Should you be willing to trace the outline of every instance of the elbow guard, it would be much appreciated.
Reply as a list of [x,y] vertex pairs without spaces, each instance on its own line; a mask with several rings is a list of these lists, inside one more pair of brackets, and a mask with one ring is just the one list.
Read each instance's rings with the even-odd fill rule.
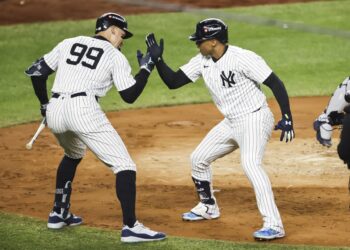
[[40,58],[29,67],[25,72],[26,75],[31,77],[35,76],[33,77],[47,76],[54,72],[46,63],[44,59],[45,58]]

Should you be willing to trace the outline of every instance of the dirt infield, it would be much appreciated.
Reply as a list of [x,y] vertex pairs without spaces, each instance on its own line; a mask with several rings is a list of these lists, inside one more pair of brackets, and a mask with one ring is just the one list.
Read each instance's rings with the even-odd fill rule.
[[[195,205],[197,201],[190,175],[189,155],[204,136],[222,117],[212,103],[163,108],[144,109],[108,113],[109,118],[123,139],[138,167],[138,176],[137,211],[139,219],[148,226],[164,231],[170,235],[252,242],[251,233],[261,227],[261,219],[257,209],[254,194],[240,166],[239,151],[219,160],[213,165],[214,173],[214,187],[222,215],[218,220],[189,223],[181,222],[181,214]],[[287,237],[273,242],[277,243],[350,246],[350,223],[349,194],[347,189],[349,172],[336,155],[337,131],[334,137],[334,146],[328,149],[322,147],[315,140],[311,125],[314,119],[327,103],[329,97],[315,98],[291,98],[297,137],[290,145],[278,141],[279,133],[275,132],[267,148],[264,160],[264,165],[271,179],[277,201],[286,229]],[[6,128],[0,128],[0,210],[46,219],[53,202],[56,169],[63,153],[48,129],[44,130],[31,151],[25,150],[25,145],[37,128],[38,123],[32,123]],[[86,225],[115,229],[121,227],[121,211],[114,192],[114,175],[89,151],[78,169],[73,187],[72,204],[72,211],[82,216]],[[125,15],[160,10],[131,5],[122,5],[110,0],[75,1],[33,0],[0,0],[0,24],[9,24],[55,20],[71,20],[93,18],[107,11],[115,11]],[[297,0],[266,0],[232,1],[228,0],[206,1],[182,0],[162,0],[163,2],[182,3],[202,7],[214,7],[286,2],[301,2]],[[278,120],[280,116],[277,103],[272,101],[268,102]]]
[[[140,220],[149,226],[166,232],[170,235],[241,241],[253,241],[251,233],[262,225],[257,209],[253,192],[240,166],[239,152],[235,152],[214,163],[214,188],[220,190],[216,195],[222,212],[222,217],[218,220],[193,223],[181,222],[181,214],[194,206],[197,200],[190,176],[189,155],[203,137],[222,117],[212,103],[164,108],[143,109],[108,113],[110,120],[122,137],[138,167],[138,178],[137,209]],[[277,202],[283,218],[288,236],[275,243],[284,243],[350,246],[350,223],[349,196],[347,188],[348,171],[343,163],[337,158],[335,145],[329,149],[321,147],[315,140],[311,125],[319,110],[327,104],[328,98],[293,98],[292,102],[297,138],[289,145],[278,140],[279,133],[275,132],[267,148],[264,164],[272,180]],[[1,149],[0,209],[4,211],[18,213],[46,219],[52,204],[56,168],[63,154],[50,131],[46,129],[36,142],[32,151],[26,151],[25,145],[39,124],[33,123],[0,129]],[[73,187],[72,210],[85,218],[85,225],[120,229],[121,223],[120,208],[115,196],[113,174],[89,152],[79,167]],[[277,102],[269,101],[276,117],[280,117]]]

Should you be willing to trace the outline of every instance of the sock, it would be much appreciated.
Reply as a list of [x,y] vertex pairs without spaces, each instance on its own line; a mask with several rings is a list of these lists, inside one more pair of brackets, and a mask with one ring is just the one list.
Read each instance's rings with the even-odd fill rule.
[[72,183],[75,175],[76,169],[78,165],[82,159],[74,159],[67,157],[69,156],[64,156],[58,167],[56,177],[56,187],[55,198],[55,202],[53,210],[57,213],[61,214],[65,208],[60,207],[62,206],[57,206],[57,204],[68,203],[66,208],[68,211],[69,203],[69,199],[70,193],[67,200],[65,201],[62,200],[64,193],[65,188],[68,182]]
[[193,177],[192,178],[192,179],[196,187],[197,192],[201,202],[205,204],[207,204],[211,205],[215,204],[215,200],[213,199],[210,184],[210,182],[206,181],[202,181],[198,180]]
[[121,172],[117,173],[116,178],[116,190],[117,196],[120,202],[123,214],[123,224],[128,226],[133,227],[136,221],[135,209],[136,197],[136,172],[131,170],[121,171]]

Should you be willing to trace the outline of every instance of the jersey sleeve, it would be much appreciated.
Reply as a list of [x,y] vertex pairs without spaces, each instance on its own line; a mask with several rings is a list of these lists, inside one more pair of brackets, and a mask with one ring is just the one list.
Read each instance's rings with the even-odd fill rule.
[[249,51],[248,52],[241,56],[241,62],[243,69],[243,71],[247,77],[260,84],[264,82],[272,72],[272,70],[267,64],[263,58],[253,52]]
[[131,67],[128,61],[124,55],[118,51],[113,58],[112,76],[114,83],[114,84],[118,91],[121,91],[126,89],[132,86],[136,83],[136,81],[132,75],[131,72]]
[[193,82],[194,82],[202,75],[201,68],[201,64],[202,56],[203,55],[199,54],[198,55],[194,57],[186,64],[180,67],[180,68],[189,79]]
[[48,53],[44,55],[44,59],[47,65],[54,71],[56,71],[58,66],[59,62],[60,55],[64,41],[63,41],[60,43],[55,47]]

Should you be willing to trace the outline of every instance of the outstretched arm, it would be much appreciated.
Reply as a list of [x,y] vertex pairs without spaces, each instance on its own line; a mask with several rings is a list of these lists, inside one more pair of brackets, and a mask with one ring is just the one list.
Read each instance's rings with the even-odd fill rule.
[[187,84],[191,82],[191,81],[186,75],[183,71],[179,70],[175,72],[165,63],[162,57],[163,52],[164,48],[164,43],[163,39],[160,39],[160,43],[158,46],[158,44],[153,33],[146,35],[146,43],[152,59],[155,63],[159,74],[164,83],[168,86],[169,89],[176,89]]
[[159,74],[164,83],[168,86],[169,89],[176,89],[181,87],[191,82],[191,81],[182,70],[179,69],[176,73],[165,63],[163,59],[155,64],[157,65],[156,66]]
[[149,72],[143,69],[139,69],[141,70],[136,74],[134,78],[136,82],[134,85],[124,90],[119,92],[121,96],[124,101],[130,104],[134,103],[138,97],[139,97],[143,90],[147,82],[148,78],[150,74]]
[[287,142],[292,140],[295,136],[294,130],[293,127],[293,121],[291,112],[290,108],[289,99],[287,92],[283,83],[273,71],[263,83],[269,87],[272,91],[280,107],[282,115],[282,118],[278,123],[275,128],[275,130],[280,129],[282,130],[280,141],[284,140]]
[[148,51],[144,57],[140,50],[138,50],[137,53],[137,57],[140,68],[139,72],[135,75],[134,79],[136,81],[134,85],[126,89],[119,92],[121,96],[124,101],[130,104],[135,102],[142,92],[148,80],[148,78],[150,74],[154,67],[154,63],[151,59],[149,52]]

